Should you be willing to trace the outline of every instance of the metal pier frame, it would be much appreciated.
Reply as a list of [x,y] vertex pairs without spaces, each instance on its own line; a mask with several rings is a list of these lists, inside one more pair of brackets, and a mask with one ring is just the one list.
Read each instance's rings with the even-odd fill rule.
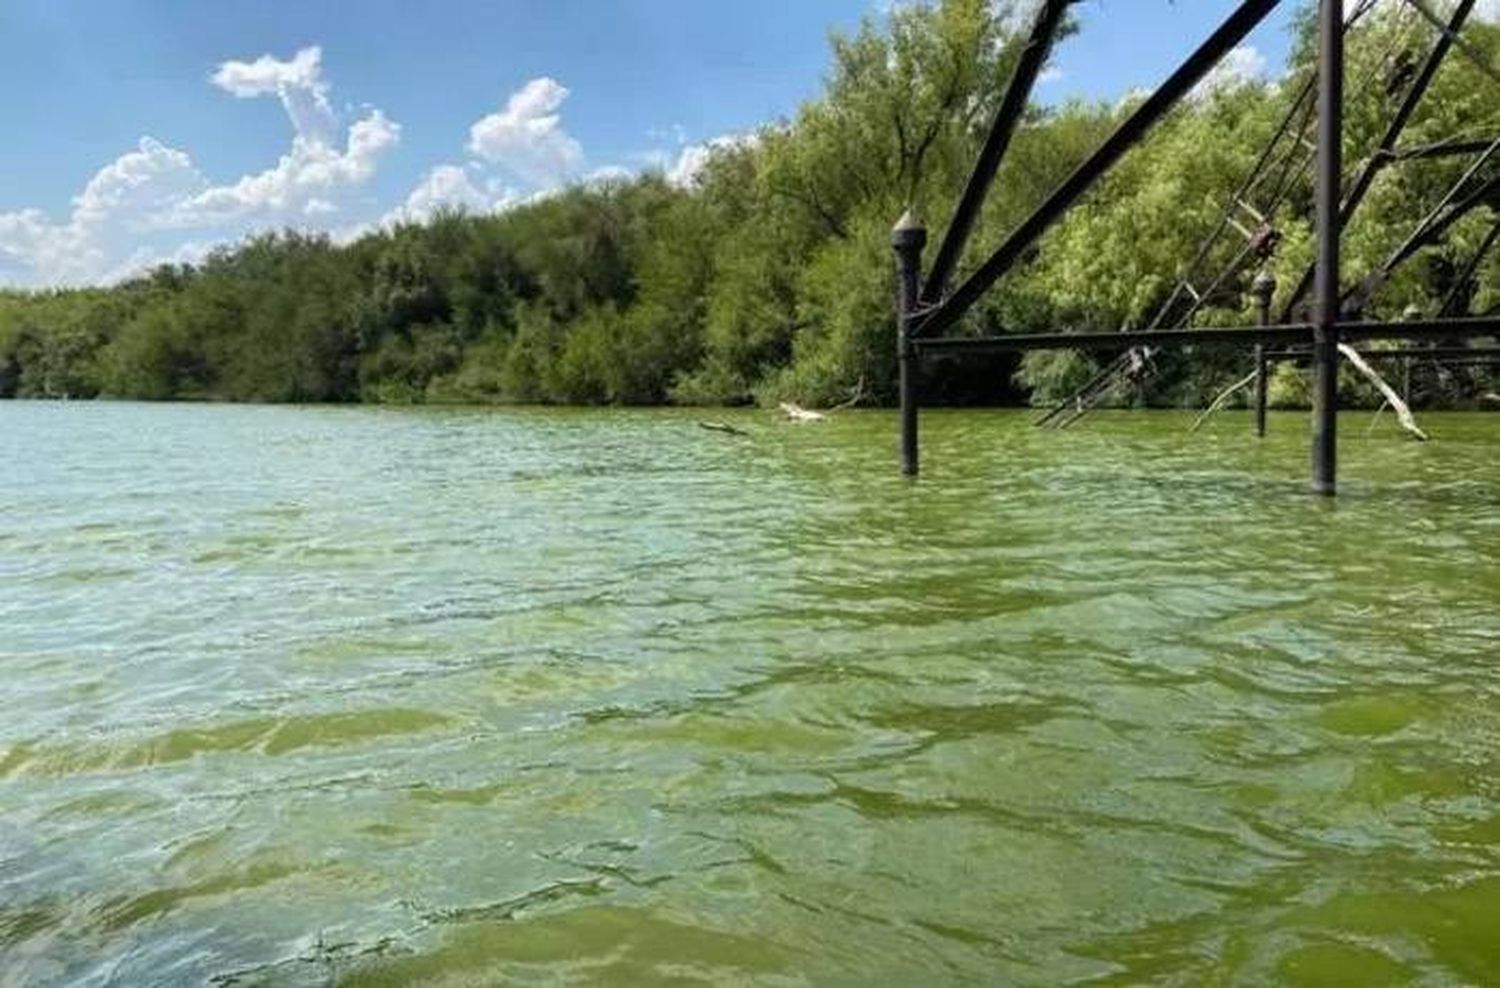
[[[1310,283],[1314,300],[1303,322],[1292,322],[1290,305],[1281,324],[1271,324],[1268,293],[1262,301],[1260,327],[1157,329],[1136,332],[1024,334],[972,337],[945,335],[1110,169],[1201,82],[1211,69],[1279,6],[1281,0],[1243,0],[1227,19],[966,279],[951,292],[947,286],[1072,0],[1042,0],[982,151],[924,282],[921,262],[928,232],[908,211],[892,231],[899,286],[897,310],[902,472],[912,477],[919,473],[920,368],[923,359],[935,355],[1063,349],[1122,352],[1139,347],[1254,346],[1262,393],[1267,361],[1275,356],[1268,347],[1304,347],[1313,372],[1311,479],[1313,492],[1327,497],[1336,494],[1339,343],[1365,340],[1444,341],[1500,336],[1500,317],[1370,321],[1346,318],[1340,270],[1341,232],[1380,168],[1399,159],[1459,151],[1450,143],[1401,152],[1396,142],[1475,1],[1462,0],[1449,23],[1437,22],[1443,34],[1394,117],[1375,157],[1358,173],[1344,197],[1342,152],[1346,21],[1343,0],[1319,0],[1315,226],[1316,262],[1292,300]],[[1422,246],[1433,217],[1412,236]],[[1465,149],[1493,152],[1496,141]]]

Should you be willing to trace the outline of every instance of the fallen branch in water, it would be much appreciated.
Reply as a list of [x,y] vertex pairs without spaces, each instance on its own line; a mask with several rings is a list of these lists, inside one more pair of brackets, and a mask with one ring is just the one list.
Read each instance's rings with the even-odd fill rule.
[[1429,437],[1417,424],[1409,407],[1396,391],[1376,372],[1357,350],[1348,344],[1340,343],[1337,348],[1349,361],[1375,385],[1395,412],[1402,427],[1419,441],[1428,441]]
[[778,407],[785,416],[793,422],[804,423],[826,421],[828,416],[821,412],[806,409],[792,402],[782,402]]
[[843,402],[832,407],[829,411],[838,411],[853,407],[863,400],[865,388],[865,378],[862,376],[858,381],[851,393],[850,398]]
[[728,423],[717,421],[698,421],[698,426],[706,430],[720,432],[736,436],[747,437],[752,434],[747,431],[739,428]]
[[1225,402],[1236,392],[1254,382],[1257,372],[1253,371],[1248,375],[1220,393],[1202,414],[1195,420],[1189,432],[1196,433],[1207,420],[1220,409]]

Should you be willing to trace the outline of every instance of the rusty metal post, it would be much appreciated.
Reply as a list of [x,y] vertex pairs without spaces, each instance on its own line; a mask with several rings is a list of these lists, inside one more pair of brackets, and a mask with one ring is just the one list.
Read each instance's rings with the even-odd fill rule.
[[898,304],[897,313],[899,388],[901,427],[901,467],[903,474],[914,477],[919,471],[918,424],[919,394],[918,384],[919,356],[913,342],[913,335],[918,323],[922,253],[927,241],[927,229],[907,210],[892,230],[892,246],[896,254],[898,282]]
[[1336,492],[1337,436],[1340,294],[1341,198],[1344,50],[1343,0],[1320,0],[1319,116],[1317,150],[1316,223],[1317,246],[1316,303],[1314,319],[1312,485],[1316,494],[1332,497]]
[[[1267,431],[1268,379],[1268,363],[1266,345],[1259,341],[1254,348],[1255,369],[1254,412],[1254,425],[1257,438],[1264,438]],[[1251,293],[1256,300],[1259,326],[1266,327],[1271,323],[1271,307],[1277,287],[1276,277],[1268,270],[1261,270],[1252,284]]]

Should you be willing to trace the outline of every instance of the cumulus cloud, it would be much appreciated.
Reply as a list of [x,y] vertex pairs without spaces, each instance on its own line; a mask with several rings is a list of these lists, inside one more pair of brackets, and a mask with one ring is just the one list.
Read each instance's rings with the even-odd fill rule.
[[542,77],[530,81],[510,96],[504,109],[481,118],[470,129],[469,151],[483,161],[499,166],[534,188],[547,188],[564,184],[579,173],[584,158],[581,145],[564,130],[561,124],[560,109],[570,91],[552,78]]
[[669,183],[680,188],[689,188],[696,183],[703,170],[715,152],[754,146],[758,139],[754,133],[724,135],[702,143],[688,145],[682,148],[674,162],[664,172]]
[[554,194],[573,181],[598,182],[629,176],[631,172],[612,164],[585,171],[585,156],[581,144],[565,131],[560,110],[570,91],[555,79],[540,76],[527,82],[508,97],[503,110],[483,116],[471,125],[466,149],[472,157],[465,166],[448,163],[432,167],[411,190],[403,203],[386,213],[379,223],[421,222],[443,209],[460,209],[473,213],[498,212]]
[[142,137],[135,151],[124,154],[98,171],[74,200],[73,221],[83,227],[96,228],[117,220],[125,229],[136,230],[158,226],[177,203],[202,191],[209,184],[185,152],[171,148],[150,137]]
[[351,126],[343,149],[298,135],[274,168],[243,177],[233,184],[208,188],[176,205],[170,214],[173,225],[199,226],[243,219],[272,219],[305,212],[315,199],[325,213],[333,211],[328,196],[365,184],[375,173],[380,159],[400,141],[400,127],[377,109]]
[[383,157],[400,141],[400,127],[376,108],[351,124],[341,139],[339,121],[331,106],[319,47],[309,47],[284,60],[266,54],[250,61],[226,60],[210,75],[210,83],[237,98],[276,97],[282,103],[292,128],[291,144],[271,168],[216,186],[199,170],[188,153],[149,137],[98,170],[75,197],[68,218],[56,222],[35,208],[0,214],[0,280],[34,286],[108,281],[138,269],[145,264],[182,257],[185,247],[162,243],[168,231],[198,231],[187,256],[202,256],[200,245],[238,236],[255,229],[307,222],[338,213],[342,203],[372,180]]
[[335,117],[328,99],[328,87],[322,77],[322,48],[313,46],[298,51],[290,60],[279,60],[269,55],[263,55],[253,61],[225,61],[210,77],[213,84],[239,98],[251,98],[274,94],[280,99],[300,137],[327,143],[335,130]]
[[1268,65],[1267,59],[1259,50],[1250,45],[1240,45],[1231,50],[1202,80],[1193,91],[1193,98],[1201,98],[1247,85],[1266,81]]
[[431,217],[441,210],[461,210],[473,213],[485,213],[514,199],[514,192],[493,183],[483,190],[472,180],[468,171],[462,167],[451,164],[441,164],[431,169],[411,191],[403,204],[387,214],[382,222],[421,222]]

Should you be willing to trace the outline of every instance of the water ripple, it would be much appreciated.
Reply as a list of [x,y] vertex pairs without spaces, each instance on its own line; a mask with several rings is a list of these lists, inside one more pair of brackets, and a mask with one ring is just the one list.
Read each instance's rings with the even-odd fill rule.
[[753,440],[724,442],[685,413],[253,408],[78,404],[0,405],[0,659],[9,701],[0,736],[0,978],[31,984],[756,983],[1489,983],[1500,969],[1500,664],[1500,486],[1492,418],[1434,415],[1430,445],[1352,433],[1344,451],[1345,493],[1334,505],[1304,494],[1304,422],[1280,415],[1262,444],[1229,415],[1191,438],[1180,415],[1103,415],[1079,432],[1038,433],[1015,413],[933,413],[924,420],[928,474],[914,485],[892,471],[892,418],[851,412],[815,428],[739,413]]

